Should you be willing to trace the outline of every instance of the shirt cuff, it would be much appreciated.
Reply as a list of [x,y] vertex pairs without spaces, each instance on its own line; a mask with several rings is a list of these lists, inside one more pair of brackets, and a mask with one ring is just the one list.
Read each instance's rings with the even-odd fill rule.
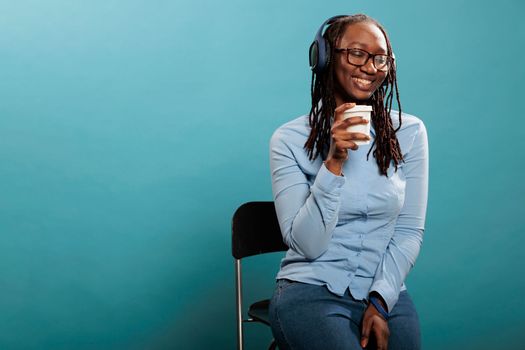
[[388,291],[392,289],[389,286],[384,283],[380,282],[375,282],[372,286],[369,292],[369,293],[374,292],[376,292],[381,295],[381,296],[387,305],[388,310],[386,312],[390,313],[397,302],[399,297],[399,295],[393,295],[396,294]]
[[326,168],[325,164],[323,163],[316,177],[315,184],[318,188],[324,192],[331,193],[338,193],[343,185],[345,184],[346,179],[344,175],[338,176],[336,175]]

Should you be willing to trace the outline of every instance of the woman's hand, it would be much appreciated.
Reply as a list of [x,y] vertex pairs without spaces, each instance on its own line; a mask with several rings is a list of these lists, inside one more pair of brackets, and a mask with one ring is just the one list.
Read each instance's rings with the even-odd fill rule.
[[387,321],[386,321],[372,304],[369,305],[364,315],[362,324],[361,341],[361,345],[364,349],[367,347],[371,333],[372,333],[376,343],[377,350],[387,350],[388,346],[388,339],[390,334]]
[[347,128],[353,125],[364,124],[369,123],[366,119],[359,117],[351,117],[344,120],[344,111],[352,108],[357,104],[353,103],[344,103],[336,108],[334,112],[334,121],[331,130],[331,142],[329,152],[325,164],[329,171],[337,175],[341,175],[342,164],[348,159],[348,149],[357,150],[359,145],[352,141],[364,140],[369,140],[370,137],[362,133],[356,133],[348,132]]

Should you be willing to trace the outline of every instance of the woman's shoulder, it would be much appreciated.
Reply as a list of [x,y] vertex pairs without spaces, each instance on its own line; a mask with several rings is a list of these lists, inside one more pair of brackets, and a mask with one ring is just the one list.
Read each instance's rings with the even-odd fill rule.
[[[423,120],[416,116],[408,113],[402,112],[401,117],[401,126],[400,131],[409,132],[416,132],[416,133],[420,130],[425,127]],[[390,115],[394,129],[397,129],[399,125],[399,111],[392,110]]]
[[[422,146],[427,144],[427,137],[426,128],[423,120],[416,116],[403,112],[401,116],[401,128],[396,133],[403,155],[412,150],[414,145],[420,145]],[[399,125],[399,111],[392,111],[390,115],[394,129],[397,129]]]
[[277,128],[274,132],[271,138],[271,144],[280,144],[284,143],[290,145],[298,145],[303,146],[310,133],[309,116],[307,115],[303,115],[285,123]]

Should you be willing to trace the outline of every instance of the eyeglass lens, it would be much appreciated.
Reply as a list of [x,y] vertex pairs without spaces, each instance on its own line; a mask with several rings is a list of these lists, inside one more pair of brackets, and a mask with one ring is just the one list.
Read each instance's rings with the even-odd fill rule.
[[[360,66],[366,64],[370,55],[366,52],[358,49],[349,49],[348,52],[348,63]],[[373,55],[373,64],[377,70],[388,70],[389,64],[389,60],[388,56],[384,55]]]

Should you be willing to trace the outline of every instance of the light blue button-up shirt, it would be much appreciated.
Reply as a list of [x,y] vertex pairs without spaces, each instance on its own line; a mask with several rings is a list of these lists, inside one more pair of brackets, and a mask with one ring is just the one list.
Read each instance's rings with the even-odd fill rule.
[[[414,116],[402,114],[402,128],[396,133],[405,162],[400,164],[396,173],[392,162],[388,170],[388,177],[380,175],[377,163],[371,152],[368,161],[366,157],[375,137],[375,130],[371,124],[371,140],[369,145],[360,145],[357,151],[348,150],[349,156],[343,167],[343,176],[336,176],[325,167],[320,156],[311,162],[304,148],[310,129],[306,115],[291,121],[278,128],[272,136],[270,144],[270,161],[273,196],[283,238],[289,249],[282,261],[278,277],[318,285],[326,285],[329,290],[338,295],[343,295],[348,287],[352,296],[359,300],[367,299],[370,291],[376,291],[383,297],[390,312],[398,299],[399,292],[405,288],[404,281],[419,253],[423,236],[427,202],[428,184],[428,145],[426,129],[422,121]],[[398,112],[391,111],[394,129],[398,126]]]

